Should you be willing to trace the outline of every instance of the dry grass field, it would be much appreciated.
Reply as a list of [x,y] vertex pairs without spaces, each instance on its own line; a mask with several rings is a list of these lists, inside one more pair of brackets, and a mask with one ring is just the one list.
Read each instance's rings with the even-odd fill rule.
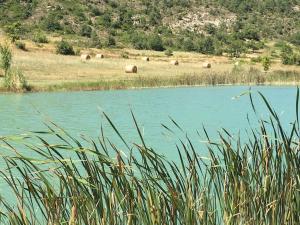
[[[105,49],[101,50],[95,49],[84,49],[80,51],[83,53],[88,53],[92,55],[92,59],[88,61],[82,61],[79,56],[64,56],[55,54],[55,46],[52,40],[51,44],[36,45],[35,43],[25,40],[27,51],[19,50],[12,46],[14,58],[13,65],[21,70],[24,74],[29,84],[36,89],[42,89],[52,85],[61,85],[67,83],[81,83],[130,81],[136,79],[166,79],[170,80],[185,76],[191,76],[204,77],[213,74],[230,73],[233,69],[236,61],[240,61],[239,66],[245,71],[254,68],[262,72],[262,67],[260,63],[254,64],[250,62],[250,59],[264,54],[264,52],[245,56],[239,59],[233,59],[223,56],[209,56],[196,53],[174,52],[173,56],[168,57],[162,52],[127,49]],[[294,66],[283,66],[279,60],[273,60],[271,71],[291,71],[295,73],[300,73],[300,67]],[[125,65],[136,65],[138,68],[138,74],[131,74],[125,73]],[[179,66],[170,65],[170,61],[175,59],[179,61]],[[209,69],[201,67],[207,61],[213,66]],[[94,57],[98,52],[104,55],[104,59],[97,59]],[[148,56],[151,60],[148,62],[142,60],[143,56]],[[128,59],[122,56],[127,55]]]

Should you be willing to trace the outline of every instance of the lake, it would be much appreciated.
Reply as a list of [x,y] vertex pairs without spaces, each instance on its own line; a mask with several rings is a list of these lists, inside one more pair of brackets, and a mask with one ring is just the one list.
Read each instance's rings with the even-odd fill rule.
[[[166,88],[131,90],[49,93],[15,94],[0,94],[0,120],[1,126],[0,135],[21,134],[30,131],[46,130],[44,121],[53,121],[77,137],[83,134],[96,138],[100,133],[100,128],[102,123],[106,135],[117,142],[119,141],[101,112],[106,113],[116,125],[129,143],[140,142],[131,116],[130,109],[134,113],[147,143],[155,148],[158,152],[167,156],[174,157],[175,143],[178,143],[178,138],[183,138],[185,134],[189,135],[195,143],[200,143],[205,140],[202,130],[202,126],[206,127],[211,137],[217,139],[217,131],[224,127],[236,135],[239,131],[243,132],[249,127],[247,119],[249,113],[252,127],[257,127],[257,120],[253,113],[248,95],[242,95],[250,89],[245,86],[230,86],[226,87],[200,87],[178,88]],[[296,87],[283,87],[255,86],[252,90],[259,117],[268,119],[268,113],[267,109],[258,96],[257,91],[262,92],[270,101],[286,124],[294,120],[295,116],[295,105]],[[171,121],[169,117],[173,118],[186,132],[181,132]],[[175,134],[164,128],[162,124],[173,130]],[[196,135],[199,130],[200,136]]]

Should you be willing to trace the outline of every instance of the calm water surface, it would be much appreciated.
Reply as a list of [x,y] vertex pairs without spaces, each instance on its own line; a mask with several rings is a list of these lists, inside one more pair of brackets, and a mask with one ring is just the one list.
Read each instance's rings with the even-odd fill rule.
[[[241,133],[249,126],[247,120],[248,113],[252,122],[251,126],[256,127],[255,118],[253,114],[248,95],[235,98],[249,89],[245,86],[237,86],[233,87],[208,87],[157,89],[78,92],[54,93],[14,94],[0,94],[0,135],[21,134],[29,131],[46,130],[43,122],[49,120],[53,121],[77,137],[83,134],[94,137],[99,136],[101,123],[107,135],[112,139],[117,139],[102,114],[103,111],[108,114],[129,142],[137,142],[137,135],[131,115],[130,110],[134,112],[147,142],[161,153],[173,158],[174,144],[178,142],[178,136],[181,132],[170,121],[169,116],[182,126],[187,134],[192,137],[195,142],[200,143],[205,139],[202,130],[202,124],[206,127],[212,137],[217,138],[217,131],[224,127],[236,135],[240,129]],[[261,91],[270,101],[285,122],[291,122],[295,117],[295,103],[296,87],[252,87],[253,92]],[[267,118],[267,111],[258,95],[254,94],[259,117]],[[176,136],[163,128],[161,123],[175,130]],[[200,137],[196,134],[197,129],[200,133]]]

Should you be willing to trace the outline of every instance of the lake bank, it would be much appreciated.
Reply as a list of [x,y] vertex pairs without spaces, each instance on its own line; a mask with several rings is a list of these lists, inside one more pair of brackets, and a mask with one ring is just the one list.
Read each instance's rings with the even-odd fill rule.
[[[29,83],[28,90],[24,92],[53,92],[76,91],[114,90],[133,89],[156,88],[186,87],[207,86],[247,85],[270,85],[279,86],[277,85],[295,86],[300,84],[300,72],[296,71],[283,71],[279,70],[266,73],[251,67],[248,70],[240,69],[233,70],[229,72],[208,72],[200,74],[192,74],[177,76],[156,76],[151,77],[141,76],[137,76],[132,78],[116,80],[85,81],[70,81],[46,84],[44,83]],[[0,92],[11,92],[11,91],[3,87],[0,88]]]

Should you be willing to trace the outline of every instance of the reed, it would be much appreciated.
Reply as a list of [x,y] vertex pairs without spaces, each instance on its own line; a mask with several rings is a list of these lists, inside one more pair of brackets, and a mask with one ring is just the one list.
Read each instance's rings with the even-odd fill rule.
[[[44,132],[35,132],[28,135],[13,137],[1,137],[2,159],[6,166],[0,172],[3,180],[11,195],[2,194],[0,218],[3,224],[93,224],[98,225],[111,224],[134,225],[173,224],[300,224],[300,162],[299,141],[300,137],[299,116],[299,90],[297,90],[295,120],[288,129],[282,124],[278,115],[264,96],[259,94],[269,110],[270,116],[269,121],[259,120],[259,128],[248,130],[249,138],[242,142],[240,138],[234,138],[225,128],[219,135],[220,142],[216,143],[211,140],[204,129],[207,139],[208,157],[200,157],[198,148],[188,136],[184,139],[180,139],[175,149],[178,153],[178,162],[169,161],[147,145],[133,113],[132,118],[140,139],[134,144],[129,144],[108,116],[104,113],[106,119],[119,138],[122,145],[114,143],[105,134],[103,128],[98,139],[93,140],[83,136],[79,141],[54,123],[47,124],[48,130]],[[184,132],[182,128],[171,118],[172,126],[163,126],[170,132]],[[256,108],[250,91],[250,102],[255,114]]]

